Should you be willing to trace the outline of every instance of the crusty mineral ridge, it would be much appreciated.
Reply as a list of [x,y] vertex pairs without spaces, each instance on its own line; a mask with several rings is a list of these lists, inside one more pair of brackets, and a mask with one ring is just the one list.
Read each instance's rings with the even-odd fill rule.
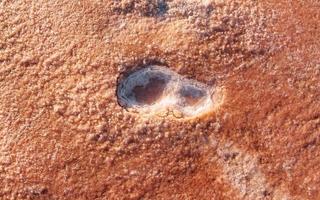
[[[320,200],[320,2],[316,0],[98,0],[0,0],[0,200],[44,199],[49,200],[159,199],[262,200]],[[138,112],[130,112],[119,105],[116,93],[119,75],[152,64],[161,65],[188,79],[210,86],[222,88],[223,101],[215,111],[203,116],[185,120],[163,116],[143,116]]]

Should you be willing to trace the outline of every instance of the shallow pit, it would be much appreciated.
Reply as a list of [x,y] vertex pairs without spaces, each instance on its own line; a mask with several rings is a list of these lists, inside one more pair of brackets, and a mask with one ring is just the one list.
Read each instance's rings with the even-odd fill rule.
[[117,92],[118,100],[120,105],[126,108],[131,108],[149,106],[154,104],[160,101],[165,92],[168,83],[172,75],[168,74],[167,72],[160,69],[156,67],[147,67],[149,68],[144,68],[136,71],[132,73],[128,76],[121,80],[118,86]]
[[149,66],[139,69],[120,79],[118,83],[117,94],[119,105],[128,110],[138,112],[144,115],[155,115],[161,113],[167,113],[166,116],[170,113],[178,113],[182,118],[189,117],[198,116],[212,110],[217,103],[212,98],[215,89],[197,81],[183,77],[183,76],[163,66],[153,65],[149,65]]

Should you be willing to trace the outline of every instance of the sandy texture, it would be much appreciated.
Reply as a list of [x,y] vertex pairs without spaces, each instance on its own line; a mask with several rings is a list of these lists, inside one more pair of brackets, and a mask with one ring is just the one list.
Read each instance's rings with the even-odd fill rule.
[[[280,199],[315,200],[320,199],[320,4],[318,0],[264,0],[260,1],[248,0],[97,0],[86,1],[66,0],[0,0],[0,199],[57,199],[86,199],[90,200],[115,199],[249,199]],[[116,95],[117,79],[121,73],[149,63],[159,63],[190,79],[194,79],[207,85],[223,88],[224,100],[216,111],[200,118],[185,120],[163,117],[144,117],[136,113],[128,112],[118,104]]]

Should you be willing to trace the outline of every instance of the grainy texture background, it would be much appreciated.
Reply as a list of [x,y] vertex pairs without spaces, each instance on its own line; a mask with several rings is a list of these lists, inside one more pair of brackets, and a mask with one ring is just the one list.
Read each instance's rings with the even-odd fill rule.
[[[316,0],[264,0],[260,1],[248,0],[93,0],[89,1],[63,0],[0,0],[0,199],[97,199],[268,199],[295,199],[316,200],[320,198],[320,3]],[[118,105],[115,93],[119,74],[147,62],[161,62],[178,73],[207,84],[224,88],[224,102],[214,113],[192,120],[179,120],[172,118],[146,117],[126,111]]]

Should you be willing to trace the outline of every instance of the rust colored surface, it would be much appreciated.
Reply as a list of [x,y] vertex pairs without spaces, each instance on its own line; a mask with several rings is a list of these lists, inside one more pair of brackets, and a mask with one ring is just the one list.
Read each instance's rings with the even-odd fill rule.
[[[315,200],[320,199],[320,5],[318,0],[291,1],[264,0],[260,1],[248,0],[121,0],[117,1],[105,0],[78,1],[72,0],[0,0],[0,199],[6,200],[35,199],[63,200],[78,199],[190,199],[241,200],[272,199]],[[118,104],[116,95],[117,79],[120,74],[149,62],[161,63],[180,74],[211,86],[223,88],[224,97],[223,102],[216,111],[202,117],[189,120],[151,116],[147,118],[127,111]]]

